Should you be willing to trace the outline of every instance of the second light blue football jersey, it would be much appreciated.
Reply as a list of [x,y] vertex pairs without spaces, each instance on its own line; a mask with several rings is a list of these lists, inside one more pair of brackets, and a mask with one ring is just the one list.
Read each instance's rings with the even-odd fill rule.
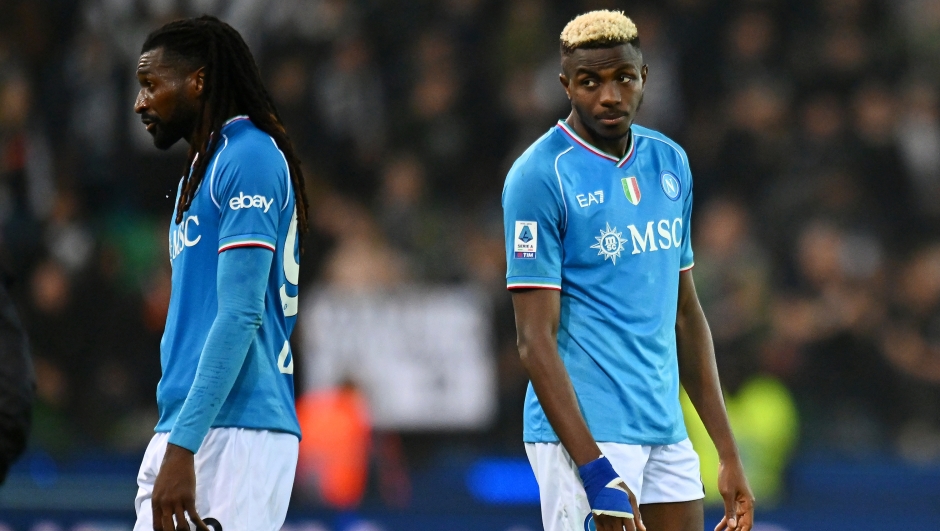
[[[504,212],[508,289],[535,288],[560,290],[560,323],[557,339],[558,351],[571,379],[589,429],[597,441],[651,445],[673,444],[687,438],[679,401],[679,383],[675,329],[680,271],[693,267],[690,231],[692,180],[686,153],[675,143],[656,131],[634,125],[626,156],[619,160],[592,147],[562,120],[519,157],[507,175],[502,198]],[[558,442],[530,384],[525,401],[524,436],[525,442]]]
[[167,322],[161,344],[162,377],[156,393],[160,417],[156,432],[170,432],[193,384],[199,359],[218,310],[217,269],[219,254],[233,248],[252,246],[265,248],[275,252],[268,278],[262,321],[233,386],[211,427],[237,427],[288,432],[301,436],[294,404],[293,361],[288,341],[296,320],[299,265],[295,200],[286,160],[271,137],[257,128],[247,117],[241,116],[228,121],[222,129],[218,146],[191,204],[178,225],[172,218],[169,235],[169,252],[172,269],[172,290]]

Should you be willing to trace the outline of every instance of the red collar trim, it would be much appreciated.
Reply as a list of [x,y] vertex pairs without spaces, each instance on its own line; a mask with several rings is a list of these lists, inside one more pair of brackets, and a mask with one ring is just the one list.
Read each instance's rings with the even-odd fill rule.
[[618,160],[616,157],[599,150],[585,141],[563,120],[559,120],[557,126],[577,144],[597,155],[616,163],[616,167],[623,167],[632,159],[635,152],[635,139],[632,133],[632,128],[630,134],[630,139],[627,151],[623,158]]

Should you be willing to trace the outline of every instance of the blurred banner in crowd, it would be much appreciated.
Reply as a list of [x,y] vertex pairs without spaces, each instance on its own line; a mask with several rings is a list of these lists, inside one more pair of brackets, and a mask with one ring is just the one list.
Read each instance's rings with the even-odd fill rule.
[[344,290],[322,288],[307,296],[309,301],[300,313],[303,360],[303,386],[308,389],[318,389],[352,382],[367,396],[375,428],[401,430],[481,429],[490,426],[496,411],[496,380],[491,328],[492,312],[484,298],[470,290],[455,288],[432,288],[416,287],[381,293],[350,293]]

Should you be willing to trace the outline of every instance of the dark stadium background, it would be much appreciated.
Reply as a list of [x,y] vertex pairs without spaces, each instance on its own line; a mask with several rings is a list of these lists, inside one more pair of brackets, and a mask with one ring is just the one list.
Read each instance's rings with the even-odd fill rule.
[[[670,0],[642,2],[537,0],[0,0],[0,264],[18,280],[12,290],[31,337],[39,389],[30,448],[0,491],[0,530],[130,530],[137,465],[154,426],[159,344],[169,293],[166,234],[184,151],[156,152],[132,111],[137,53],[147,31],[175,17],[209,12],[227,20],[246,36],[304,163],[313,214],[302,267],[300,320],[294,339],[296,385],[313,407],[332,393],[366,401],[372,422],[318,442],[328,461],[335,445],[353,445],[352,483],[334,504],[310,471],[300,473],[287,528],[300,531],[540,530],[537,492],[521,444],[521,405],[527,379],[515,353],[512,309],[505,289],[500,194],[504,174],[518,153],[568,112],[557,76],[557,34],[571,16],[592,8],[625,9],[637,22],[651,75],[639,123],[661,130],[687,148],[695,180],[695,279],[713,331],[732,418],[758,496],[757,530],[940,529],[940,241],[940,0]],[[707,525],[716,524],[719,512],[711,505]],[[338,414],[366,418],[349,406]],[[332,421],[313,418],[321,432]],[[355,479],[365,475],[361,496]]]

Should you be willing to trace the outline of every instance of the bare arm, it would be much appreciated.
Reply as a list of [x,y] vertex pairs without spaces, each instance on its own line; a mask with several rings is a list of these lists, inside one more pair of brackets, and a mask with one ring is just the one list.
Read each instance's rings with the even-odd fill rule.
[[560,306],[559,291],[546,289],[514,290],[512,294],[517,331],[517,342],[522,362],[527,371],[538,399],[553,429],[577,466],[581,466],[599,457],[601,453],[588,428],[580,410],[575,392],[566,369],[558,353],[556,336],[559,324]]
[[680,274],[680,281],[676,331],[680,376],[680,380],[714,443],[721,459],[738,459],[738,452],[727,416],[719,379],[711,334],[705,317],[696,294],[691,271],[685,271]]
[[[515,313],[518,346],[522,362],[527,371],[536,394],[549,422],[576,465],[580,467],[599,458],[602,454],[581,413],[576,394],[566,369],[557,351],[557,335],[560,313],[560,295],[558,291],[545,289],[513,290],[512,297]],[[645,530],[636,497],[625,483],[621,482],[621,486],[628,496],[636,520],[602,514],[595,514],[595,521],[598,531]]]
[[753,497],[746,479],[726,411],[718,375],[713,343],[710,331],[696,293],[691,271],[682,271],[680,275],[676,332],[680,379],[717,450],[720,462],[719,479],[719,489],[725,501],[726,513],[718,528],[750,530],[753,520]]

